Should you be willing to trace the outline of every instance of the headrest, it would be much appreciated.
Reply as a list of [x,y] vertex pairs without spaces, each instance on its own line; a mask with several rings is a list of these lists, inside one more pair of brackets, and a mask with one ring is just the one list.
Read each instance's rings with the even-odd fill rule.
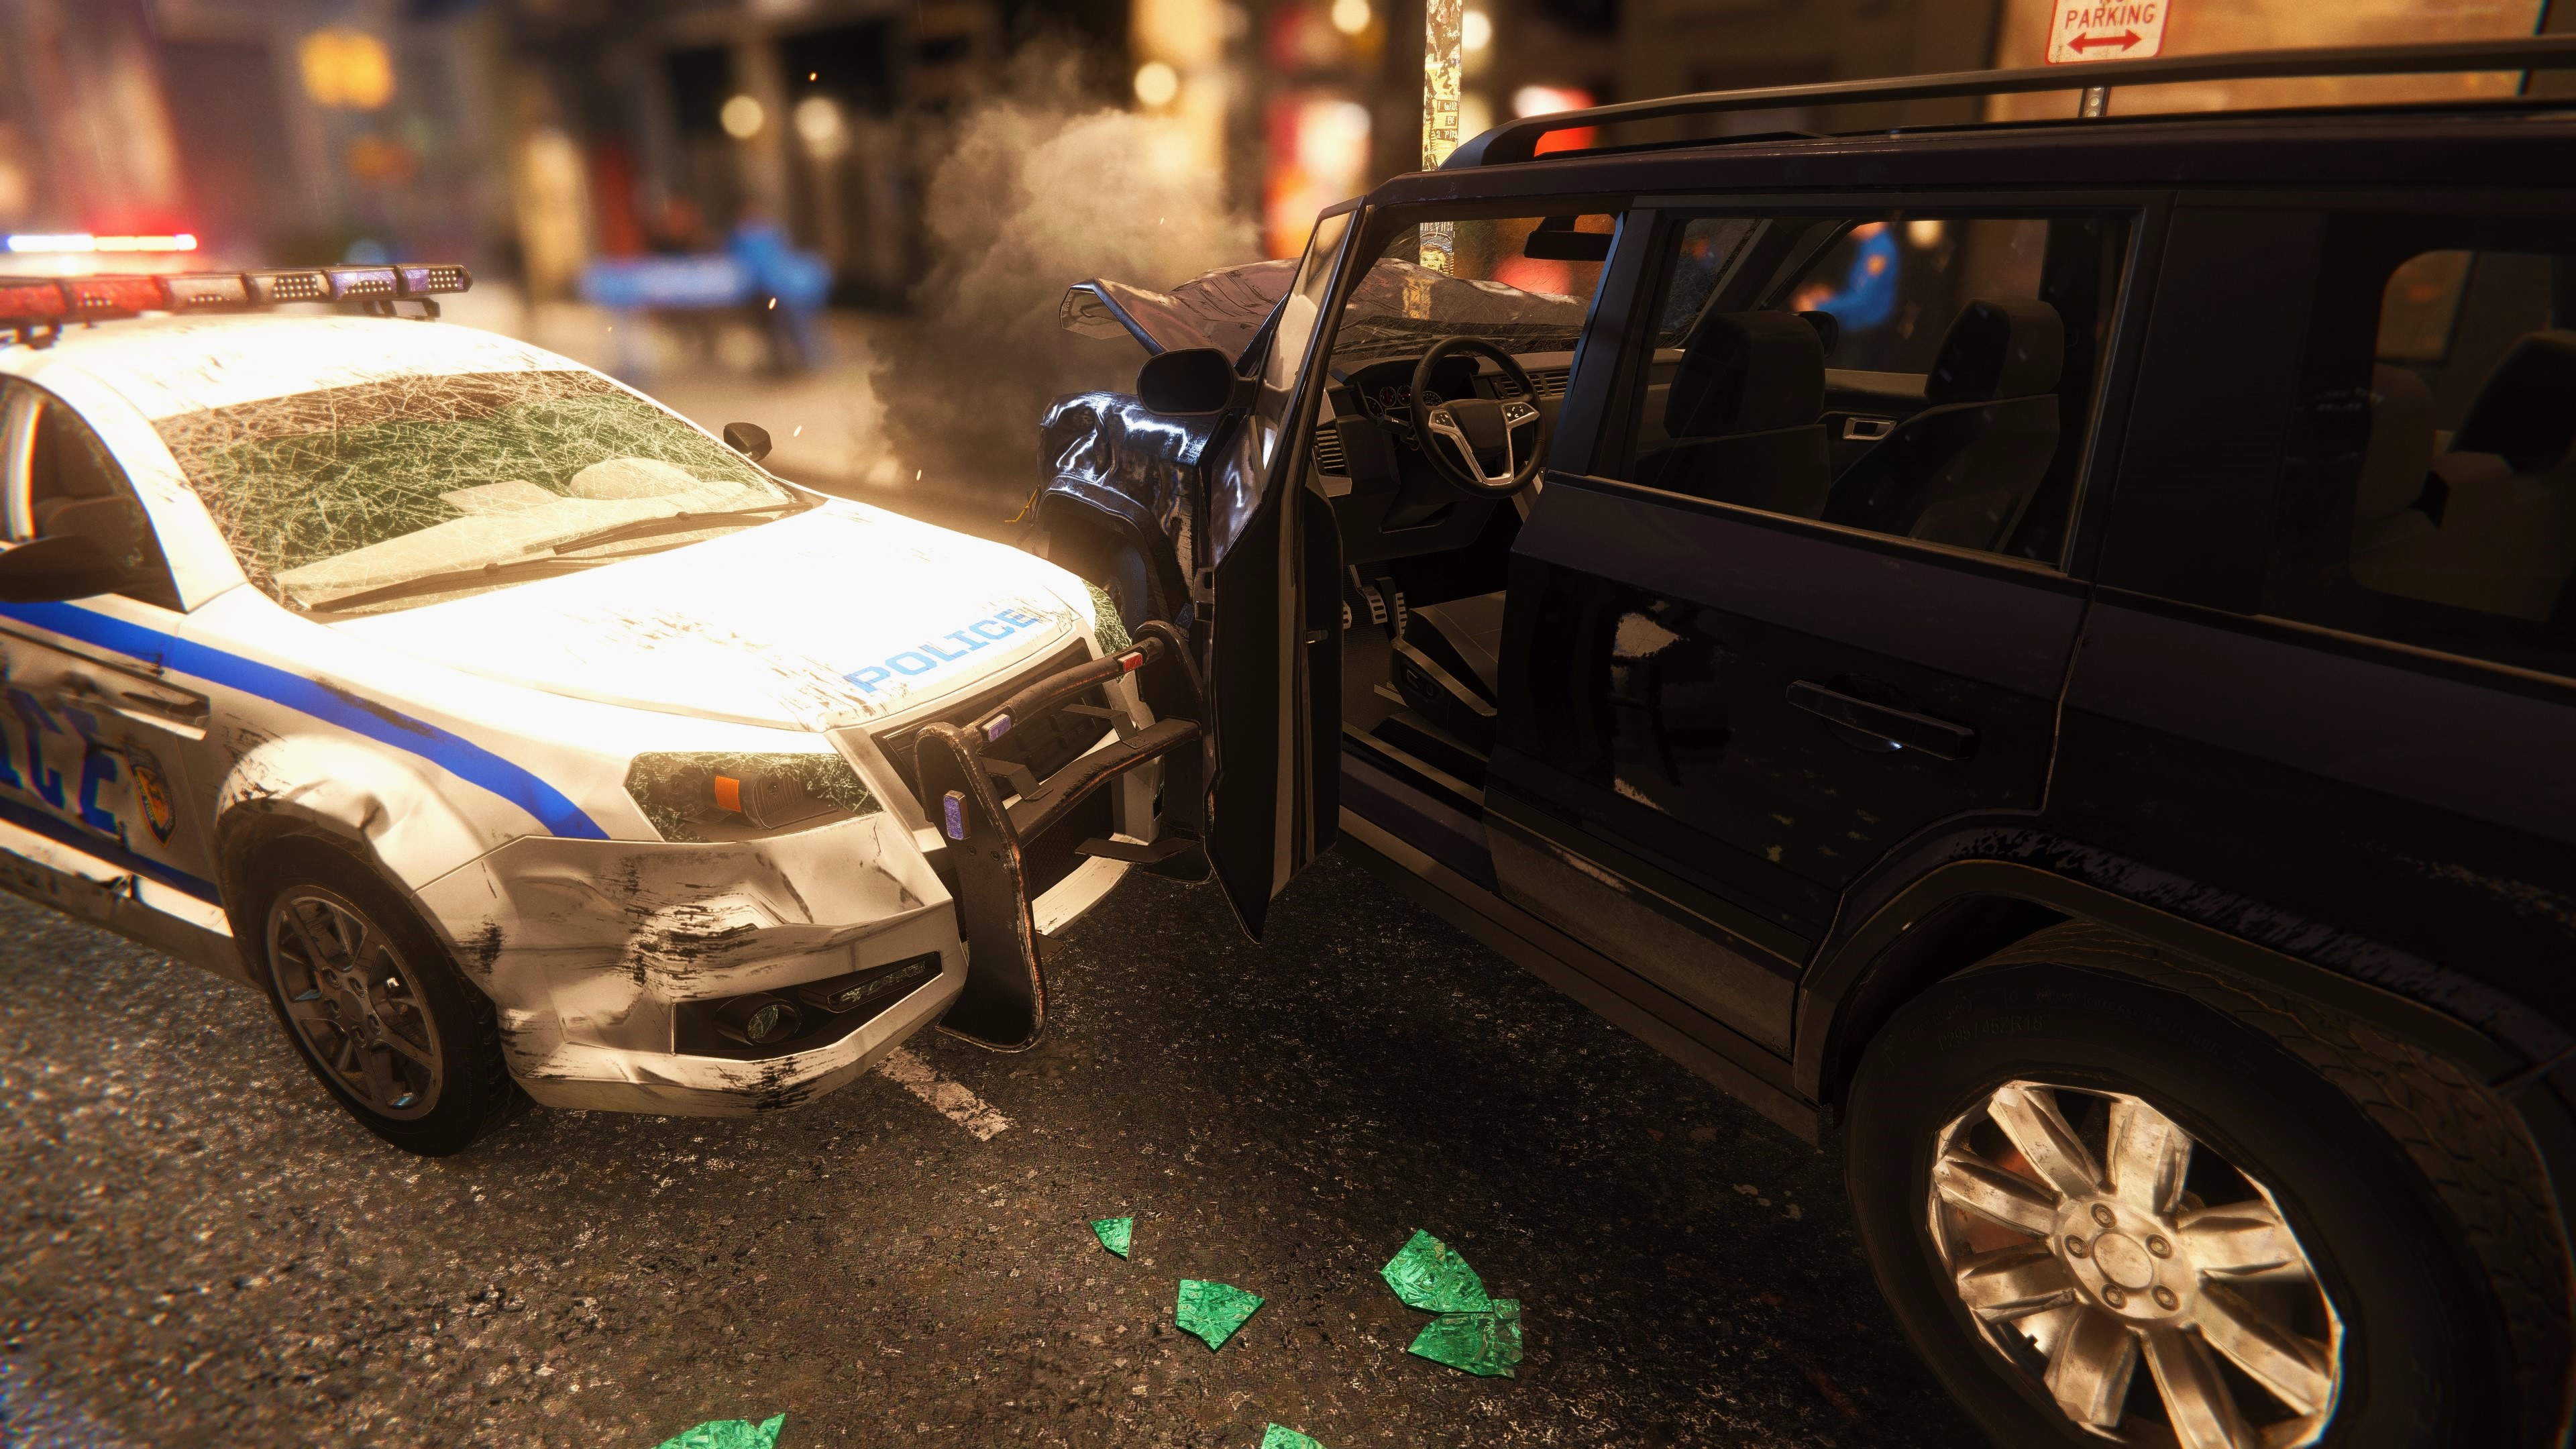
[[2565,459],[2576,438],[2576,331],[2554,330],[2529,333],[2520,338],[2484,384],[2451,444],[2454,451],[2501,454],[2518,473],[2546,473]]
[[1980,299],[1970,301],[1946,333],[1926,383],[1926,402],[1940,404],[2036,396],[2054,391],[2060,377],[2064,347],[2064,327],[2054,307],[2041,301]]
[[2361,464],[2355,507],[2356,519],[2365,523],[2395,515],[2421,498],[2432,461],[2434,435],[2432,394],[2424,382],[2405,368],[2380,363],[2374,367],[2371,394],[2371,429]]
[[1673,437],[1711,437],[1770,431],[1815,423],[1823,404],[1825,351],[1816,328],[1795,313],[1776,311],[1707,314],[1693,330],[1671,383],[1666,414],[1666,432]]

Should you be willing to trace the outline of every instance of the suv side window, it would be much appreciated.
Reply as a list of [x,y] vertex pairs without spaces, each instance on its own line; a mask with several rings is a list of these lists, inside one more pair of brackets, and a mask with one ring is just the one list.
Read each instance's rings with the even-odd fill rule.
[[182,603],[146,513],[125,474],[98,437],[64,402],[27,384],[10,384],[0,395],[0,429],[8,439],[7,457],[0,460],[7,491],[0,522],[10,543],[66,534],[88,535],[129,568],[129,582],[117,593],[175,611]]
[[2329,221],[2266,574],[2265,612],[2383,639],[2565,674],[2576,674],[2576,351],[2576,222],[2434,217],[2337,217]]
[[1610,475],[1653,488],[1932,543],[2058,563],[2131,228],[2127,212],[1914,210],[1693,217],[1672,229],[1648,375]]

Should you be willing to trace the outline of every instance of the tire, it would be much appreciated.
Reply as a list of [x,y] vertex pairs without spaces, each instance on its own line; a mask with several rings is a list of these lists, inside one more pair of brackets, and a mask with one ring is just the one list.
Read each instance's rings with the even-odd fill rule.
[[1057,562],[1106,592],[1130,634],[1148,619],[1171,620],[1170,605],[1160,580],[1148,561],[1136,547],[1105,531],[1087,527],[1058,535],[1065,540]]
[[254,954],[270,1003],[289,1042],[322,1085],[368,1130],[404,1151],[432,1157],[458,1153],[492,1131],[526,1100],[506,1071],[494,1009],[458,972],[450,955],[413,909],[364,865],[334,845],[299,837],[275,845],[255,869],[247,925],[256,933]]
[[[1959,1401],[2001,1445],[2154,1441],[2177,1404],[2260,1426],[2299,1407],[2239,1370],[2248,1361],[2321,1407],[2283,1442],[2360,1446],[2553,1444],[2564,1412],[2567,1255],[2533,1152],[2508,1109],[2446,1062],[2298,999],[2147,957],[2135,944],[2086,925],[2055,928],[1981,967],[1932,987],[1891,1019],[1862,1059],[1847,1101],[1846,1183],[1881,1290],[1918,1351]],[[2071,1128],[2097,1162],[2108,1162],[2112,1134],[2152,1143],[2155,1113],[2188,1134],[2187,1158],[2133,1149],[2126,1178],[2095,1168],[2091,1200],[2064,1185],[2081,1179],[2082,1155],[2050,1147],[2025,1153],[2018,1144]],[[2262,1347],[2243,1327],[2257,1318],[2306,1342],[2286,1359]],[[2132,1201],[2169,1202],[2161,1233]],[[2051,1390],[2051,1352],[2067,1360],[2064,1398]],[[2220,1231],[2274,1214],[2257,1239]],[[2127,1354],[2127,1393],[2100,1385]],[[1979,1159],[2013,1173],[2000,1187],[1977,1175]],[[2067,1301],[2024,1319],[2062,1281]],[[2075,1415],[2119,1422],[2109,1434],[2079,1427]],[[2015,1229],[1961,1203],[2000,1205]],[[2075,1167],[2032,1166],[2047,1151]],[[2121,954],[2128,969],[2108,969],[2103,953]]]

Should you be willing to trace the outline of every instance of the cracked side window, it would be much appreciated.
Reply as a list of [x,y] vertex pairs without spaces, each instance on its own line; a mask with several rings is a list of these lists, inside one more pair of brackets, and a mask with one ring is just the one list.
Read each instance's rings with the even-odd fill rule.
[[690,543],[781,516],[807,503],[722,444],[596,374],[566,370],[401,377],[182,414],[156,425],[253,582],[292,608],[354,614],[414,606]]

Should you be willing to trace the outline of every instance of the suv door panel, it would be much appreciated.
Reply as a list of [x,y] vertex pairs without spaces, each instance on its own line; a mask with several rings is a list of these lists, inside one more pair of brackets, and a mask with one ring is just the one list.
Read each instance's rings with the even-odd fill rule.
[[[1505,678],[1504,749],[1519,758],[1497,765],[1497,779],[1556,779],[1581,791],[1587,828],[1664,849],[1684,875],[1794,937],[1799,953],[1826,929],[1840,891],[1866,865],[1915,831],[1954,814],[2038,808],[2047,775],[2058,692],[2083,610],[2082,586],[2043,570],[1887,542],[1601,480],[1558,479],[1538,504],[1516,550],[1515,644]],[[1820,689],[1974,731],[1973,747],[1957,760],[1868,738],[1803,706]],[[1662,776],[1650,791],[1637,770]]]

